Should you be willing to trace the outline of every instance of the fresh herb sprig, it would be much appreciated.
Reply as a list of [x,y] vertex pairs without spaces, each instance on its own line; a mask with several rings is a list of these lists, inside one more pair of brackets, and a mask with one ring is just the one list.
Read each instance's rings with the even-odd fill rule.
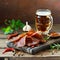
[[54,44],[50,45],[50,49],[55,49],[59,50],[60,48],[60,44],[58,43],[56,44]]
[[7,25],[7,27],[3,28],[2,27],[2,32],[3,30],[4,34],[9,34],[15,32],[13,31],[18,31],[18,30],[23,28],[23,27],[26,25],[22,23],[20,19],[17,20],[13,19],[11,20],[9,20],[5,21],[5,25]]
[[44,40],[46,40],[46,41],[50,39],[50,37],[48,36],[44,36]]

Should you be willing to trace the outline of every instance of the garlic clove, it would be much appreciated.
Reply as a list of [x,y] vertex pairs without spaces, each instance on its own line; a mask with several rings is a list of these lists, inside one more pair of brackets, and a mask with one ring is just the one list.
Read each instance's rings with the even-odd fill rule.
[[29,26],[27,21],[26,24],[23,28],[23,31],[28,31],[32,29],[30,25]]

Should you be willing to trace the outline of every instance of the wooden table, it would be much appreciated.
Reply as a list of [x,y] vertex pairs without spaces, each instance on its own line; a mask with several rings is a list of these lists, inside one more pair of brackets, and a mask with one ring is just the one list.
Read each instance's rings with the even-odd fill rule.
[[[48,50],[44,50],[46,51],[42,51],[36,54],[37,55],[32,55],[22,52],[20,53],[24,55],[22,55],[18,56],[21,57],[58,57],[59,59],[60,55],[60,51],[52,50],[54,51]],[[13,57],[14,60],[14,57],[19,57],[16,55],[17,56],[13,56],[13,54],[14,53],[10,52],[3,54],[2,53],[7,46],[6,47],[7,35],[4,35],[0,30],[0,57]],[[56,24],[53,26],[53,30],[59,32],[60,32],[60,24]]]

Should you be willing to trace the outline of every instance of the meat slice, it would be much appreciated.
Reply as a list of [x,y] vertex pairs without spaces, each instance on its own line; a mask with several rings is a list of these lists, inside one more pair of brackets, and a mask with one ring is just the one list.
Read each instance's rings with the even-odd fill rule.
[[26,45],[26,36],[24,36],[24,37],[20,39],[17,43],[17,47],[22,47]]
[[41,35],[36,32],[31,35],[31,36],[39,40],[39,43],[45,43],[46,41],[46,39],[45,41],[43,35]]
[[31,36],[35,38],[40,39],[40,40],[43,39],[43,36],[39,34],[36,32],[31,35]]
[[52,32],[49,34],[50,38],[60,38],[60,33],[58,32]]
[[17,36],[18,34],[18,32],[16,32],[16,33],[8,35],[8,40],[10,40],[12,38]]
[[17,47],[21,47],[26,46],[28,43],[32,43],[33,41],[31,37],[26,35],[20,39],[17,43]]
[[29,37],[30,36],[34,33],[36,32],[33,30],[31,30],[26,33]]
[[54,32],[50,33],[50,36],[55,37],[56,37],[60,36],[60,33]]
[[31,47],[34,46],[34,47],[39,44],[40,40],[37,39],[32,37],[32,42],[31,43],[27,43],[27,46]]
[[[40,44],[38,43],[43,43],[47,41],[45,40],[44,40],[42,35],[39,34],[33,30],[30,30],[29,32],[21,34],[17,36],[10,40],[12,42],[18,47],[29,46],[27,47],[32,47],[33,46],[34,47],[38,45]],[[11,37],[12,37],[12,36],[11,35]]]
[[30,36],[26,36],[28,35],[25,36],[18,41],[17,43],[17,47],[30,46],[28,47],[35,46],[40,43],[38,42],[41,41],[37,39]]
[[32,46],[34,47],[37,46],[39,43],[43,43],[47,41],[43,39],[42,35],[37,34],[39,33],[34,33],[30,36],[26,35],[21,38],[17,43],[17,47],[21,47],[25,46],[32,47]]
[[11,42],[16,43],[17,42],[26,35],[26,33],[22,33],[24,34],[21,34],[17,36],[12,39],[10,39]]
[[26,36],[26,46],[28,43],[32,43],[33,41],[32,37],[30,36]]

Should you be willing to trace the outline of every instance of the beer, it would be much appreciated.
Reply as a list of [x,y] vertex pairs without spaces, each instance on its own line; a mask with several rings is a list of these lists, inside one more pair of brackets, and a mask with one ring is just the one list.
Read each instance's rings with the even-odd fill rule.
[[36,30],[40,32],[41,33],[45,34],[49,33],[49,30],[51,30],[53,23],[53,19],[51,15],[51,11],[47,9],[46,10],[42,9],[38,9],[40,10],[37,10],[35,20]]

